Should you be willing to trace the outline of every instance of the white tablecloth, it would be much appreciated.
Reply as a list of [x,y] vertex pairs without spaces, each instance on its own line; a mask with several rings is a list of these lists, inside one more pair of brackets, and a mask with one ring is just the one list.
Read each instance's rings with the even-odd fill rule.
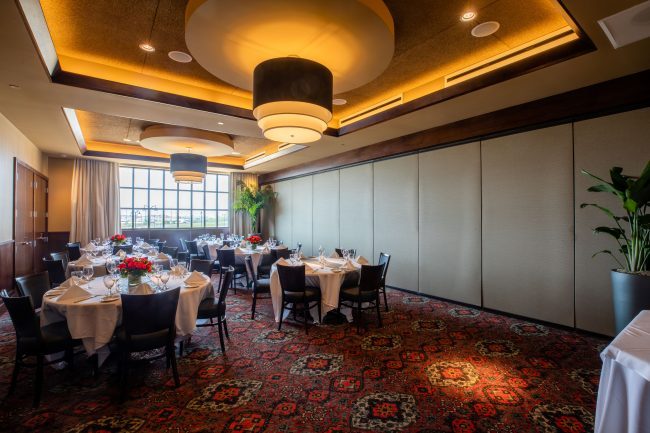
[[[340,272],[335,272],[336,268],[344,263],[344,259],[339,259],[327,258],[324,266],[318,264],[317,260],[303,260],[306,266],[305,271],[306,286],[316,287],[320,287],[321,291],[321,312],[323,317],[330,311],[338,307],[340,288],[346,278],[356,279],[361,265],[355,264],[355,270],[340,270]],[[276,322],[279,322],[282,312],[282,291],[276,266],[272,265],[270,282],[272,303]]]
[[[57,297],[44,296],[41,316],[41,327],[65,319],[72,337],[76,339],[82,339],[84,347],[89,355],[100,352],[100,364],[108,354],[107,345],[110,341],[116,328],[121,322],[121,314],[122,308],[120,300],[104,303],[100,302],[100,296],[77,303],[70,301],[63,301],[59,302]],[[206,279],[205,284],[195,288],[181,288],[176,316],[176,332],[178,337],[190,334],[195,329],[199,303],[212,293],[212,284]],[[93,295],[105,295],[107,291],[100,277],[92,280],[89,284],[83,287]],[[179,277],[171,277],[166,287],[172,289],[182,285],[183,279]],[[123,280],[120,284],[125,284],[127,280]]]
[[601,354],[603,365],[601,373],[597,403],[595,422],[595,433],[650,433],[650,310],[645,310],[640,313],[612,342]]

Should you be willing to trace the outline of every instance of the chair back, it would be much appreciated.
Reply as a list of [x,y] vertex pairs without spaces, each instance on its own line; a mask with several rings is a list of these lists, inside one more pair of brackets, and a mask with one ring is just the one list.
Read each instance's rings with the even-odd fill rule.
[[42,272],[15,278],[19,291],[22,296],[29,296],[35,309],[41,308],[43,296],[51,287],[48,272]]
[[119,250],[121,250],[125,252],[127,254],[132,254],[133,250],[133,245],[114,245],[113,248],[113,252],[112,250],[113,255],[117,254]]
[[160,241],[156,243],[159,250],[160,251],[164,250],[163,249],[166,245],[167,241]]
[[14,327],[18,345],[22,339],[40,339],[40,332],[39,321],[34,310],[34,306],[29,296],[9,297],[6,291],[3,290],[0,296],[6,307]]
[[180,287],[159,293],[147,295],[121,295],[122,309],[122,324],[127,336],[147,334],[167,330],[174,335],[175,333],[175,320],[180,290]]
[[178,247],[170,247],[164,246],[161,251],[165,254],[166,254],[170,256],[175,259],[178,257]]
[[197,243],[196,241],[185,241],[186,247],[187,245],[187,250],[190,254],[195,255],[199,255]]
[[250,255],[246,255],[244,259],[246,268],[247,274],[251,276],[254,290],[257,290],[257,274],[255,270],[253,265],[252,258]]
[[280,258],[289,259],[291,254],[289,250],[285,248],[281,249],[271,249],[272,264],[273,263],[274,263]]
[[195,259],[191,259],[190,266],[190,272],[196,271],[200,272],[209,277],[211,276],[213,261],[211,260]]
[[359,290],[362,292],[378,291],[381,284],[384,265],[361,265],[361,274],[359,286]]
[[300,266],[295,266],[277,265],[277,269],[281,287],[283,293],[288,292],[305,292],[305,266],[304,264]]
[[222,243],[223,246],[227,246],[232,247],[233,245],[233,241],[227,240],[223,240]]
[[188,252],[187,251],[186,241],[182,238],[179,239],[181,249],[180,251],[184,252]]
[[207,244],[203,244],[205,245],[202,245],[202,251],[206,259],[211,259],[211,255],[209,247]]
[[63,264],[63,268],[66,269],[69,262],[68,252],[53,252],[55,253],[50,253],[51,258],[54,260],[62,260]]
[[383,267],[382,278],[382,282],[385,282],[386,277],[388,268],[390,261],[391,255],[381,252],[380,253],[378,263],[378,265],[382,265]]
[[160,239],[150,239],[146,241],[146,242],[153,247],[158,246]]
[[[343,257],[343,253],[341,248],[335,248],[336,253],[340,256],[338,257]],[[356,249],[349,249],[350,252],[351,250],[351,255],[356,256]]]
[[235,267],[235,251],[232,249],[217,249],[217,258],[221,267]]
[[77,242],[73,243],[70,243],[66,244],[66,249],[68,254],[69,260],[73,261],[79,259],[81,256],[80,248],[80,244]]
[[218,304],[225,306],[226,296],[229,288],[231,284],[234,273],[234,268],[231,267],[227,268],[222,277],[219,285]]
[[51,259],[43,258],[43,262],[48,273],[49,278],[51,285],[58,285],[62,283],[66,280],[65,271],[63,260],[60,259],[56,260]]

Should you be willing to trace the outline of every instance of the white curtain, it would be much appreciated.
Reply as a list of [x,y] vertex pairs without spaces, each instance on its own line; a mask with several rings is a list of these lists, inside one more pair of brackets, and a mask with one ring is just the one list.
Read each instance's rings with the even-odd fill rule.
[[81,242],[82,246],[88,243],[91,239],[98,238],[104,239],[120,232],[119,189],[119,166],[115,163],[85,159],[77,159],[74,163],[72,182],[71,199],[72,206],[70,242]]
[[248,186],[255,189],[258,187],[258,180],[257,175],[245,173],[233,173],[230,174],[230,210],[230,231],[231,233],[245,236],[253,232],[248,214],[244,212],[236,212],[233,210],[233,205],[240,195],[241,189],[239,182],[243,182]]

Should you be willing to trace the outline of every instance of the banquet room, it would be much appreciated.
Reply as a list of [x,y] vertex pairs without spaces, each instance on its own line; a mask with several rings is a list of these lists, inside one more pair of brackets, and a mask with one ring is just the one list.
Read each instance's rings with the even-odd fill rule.
[[650,0],[508,0],[2,0],[0,10],[0,432],[177,432],[650,433]]

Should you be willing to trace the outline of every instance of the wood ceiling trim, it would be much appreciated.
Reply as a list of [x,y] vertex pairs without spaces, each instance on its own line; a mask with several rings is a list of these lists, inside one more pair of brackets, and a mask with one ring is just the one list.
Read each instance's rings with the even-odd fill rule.
[[[93,150],[88,150],[82,154],[83,156],[109,158],[115,159],[132,160],[150,162],[169,163],[169,157],[158,157],[134,154],[126,154],[122,153]],[[208,161],[208,167],[217,168],[222,168],[234,170],[245,170],[242,164],[229,164],[213,162]]]
[[504,135],[626,111],[650,106],[650,69],[641,72],[560,94],[470,118],[356,149],[289,168],[263,174],[258,177],[261,185],[382,159],[395,157],[426,150],[462,144],[471,141]]

